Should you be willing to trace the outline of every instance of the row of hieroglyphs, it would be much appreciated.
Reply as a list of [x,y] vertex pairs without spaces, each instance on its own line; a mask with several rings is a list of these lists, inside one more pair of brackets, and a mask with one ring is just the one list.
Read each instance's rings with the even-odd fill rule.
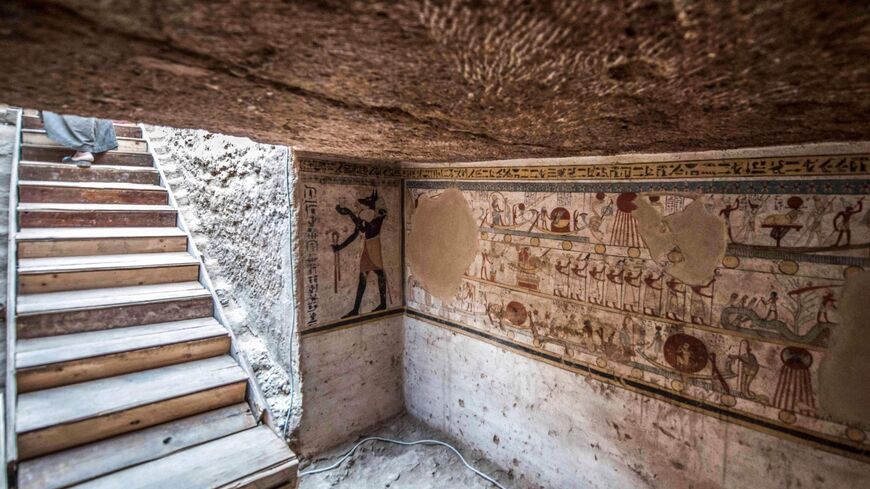
[[717,159],[651,162],[614,162],[591,164],[566,164],[543,166],[495,166],[487,165],[475,166],[463,165],[459,166],[441,165],[429,167],[403,167],[396,165],[354,163],[337,160],[300,159],[300,169],[313,174],[365,178],[389,178],[453,180],[549,180],[553,181],[582,180],[625,181],[635,179],[675,179],[737,177],[818,177],[866,175],[870,170],[870,155],[863,154]]

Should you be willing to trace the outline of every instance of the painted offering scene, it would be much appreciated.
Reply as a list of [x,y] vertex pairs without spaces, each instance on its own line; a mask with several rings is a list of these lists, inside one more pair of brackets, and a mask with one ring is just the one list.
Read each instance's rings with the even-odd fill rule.
[[[407,296],[409,306],[431,315],[534,350],[548,359],[637,391],[686,405],[694,402],[771,423],[860,445],[870,426],[828,413],[820,393],[820,368],[840,328],[850,328],[841,301],[849,277],[860,274],[870,265],[870,213],[863,197],[852,192],[836,193],[709,193],[697,190],[639,192],[620,190],[618,184],[589,185],[580,190],[570,184],[472,182],[459,184],[479,226],[480,248],[452,302],[445,303],[427,293],[410,274]],[[439,194],[445,186],[428,181],[408,181],[407,186],[411,203]]]

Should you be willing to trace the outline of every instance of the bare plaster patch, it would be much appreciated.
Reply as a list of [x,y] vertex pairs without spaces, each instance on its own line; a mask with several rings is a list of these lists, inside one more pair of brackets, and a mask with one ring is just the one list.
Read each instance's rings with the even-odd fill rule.
[[411,231],[408,237],[408,261],[415,278],[423,288],[433,296],[449,303],[458,291],[461,284],[463,275],[474,260],[478,249],[478,230],[471,208],[460,190],[452,188],[430,198],[420,198],[418,206],[411,219]]
[[824,411],[838,419],[857,424],[870,424],[870,389],[866,388],[870,375],[870,365],[867,361],[870,356],[870,344],[867,340],[867,334],[870,317],[866,303],[870,293],[870,271],[865,271],[848,277],[839,308],[841,322],[833,330],[832,345],[821,363],[819,371],[819,382],[820,402]]
[[727,244],[727,230],[725,222],[705,208],[702,198],[697,198],[682,211],[663,217],[647,198],[637,199],[637,209],[635,213],[639,231],[653,258],[657,260],[667,260],[670,264],[667,272],[684,283],[692,285],[704,285],[712,279],[716,268],[724,256]]

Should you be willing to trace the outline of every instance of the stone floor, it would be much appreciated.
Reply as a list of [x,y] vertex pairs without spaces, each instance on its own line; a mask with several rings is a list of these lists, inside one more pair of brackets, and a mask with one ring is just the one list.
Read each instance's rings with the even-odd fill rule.
[[[455,454],[443,447],[419,445],[408,447],[380,442],[369,442],[359,448],[351,458],[332,471],[301,478],[300,489],[381,489],[492,489],[496,487],[467,469]],[[493,478],[508,489],[533,489],[533,486],[519,479],[515,474],[500,470],[480,453],[436,430],[427,427],[409,415],[402,415],[370,430],[367,436],[379,436],[406,441],[433,439],[449,443],[457,448],[471,465]],[[361,437],[334,448],[312,460],[302,462],[301,471],[328,466],[335,462],[358,441]]]

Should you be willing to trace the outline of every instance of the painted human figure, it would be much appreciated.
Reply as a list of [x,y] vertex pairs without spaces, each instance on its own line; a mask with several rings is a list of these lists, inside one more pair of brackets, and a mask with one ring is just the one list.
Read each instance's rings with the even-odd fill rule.
[[561,259],[557,260],[557,262],[554,266],[557,272],[561,276],[558,280],[559,284],[554,287],[554,295],[561,297],[565,297],[571,294],[571,276],[570,272],[571,260],[570,258],[563,264]]
[[667,306],[667,311],[665,317],[677,320],[682,320],[684,312],[684,303],[686,287],[682,282],[673,277],[665,282],[668,294]]
[[822,222],[834,200],[827,200],[817,195],[813,197],[813,209],[810,213],[809,219],[809,223],[806,228],[804,245],[809,246],[812,242],[819,246],[822,241]]
[[604,287],[605,281],[604,273],[607,265],[602,263],[600,270],[595,264],[589,272],[589,276],[595,281],[594,288],[594,294],[588,298],[589,302],[598,304],[602,304],[604,299]]
[[[579,292],[575,294],[572,290],[570,294],[570,298],[583,301],[586,301],[587,275],[586,271],[589,264],[589,253],[582,259],[575,263],[571,270],[571,272],[577,279],[576,283],[578,284]],[[582,267],[580,264],[582,261]]]
[[615,308],[621,308],[622,304],[622,295],[625,271],[624,263],[621,259],[615,266],[607,271],[606,276],[608,283],[606,286],[605,306]]
[[700,324],[704,325],[708,324],[707,319],[707,303],[709,300],[712,304],[713,294],[712,288],[716,279],[712,278],[706,285],[696,285],[690,286],[692,291],[691,314],[691,322],[694,324]]
[[675,361],[677,368],[684,370],[690,367],[693,362],[693,356],[690,347],[689,343],[681,343],[677,349]]
[[757,222],[758,216],[766,200],[767,199],[763,199],[758,203],[753,203],[751,199],[747,197],[746,200],[746,211],[744,214],[744,222],[739,234],[746,240],[751,240],[757,229]]
[[593,352],[596,350],[594,341],[593,336],[593,330],[592,326],[591,321],[587,319],[588,320],[583,320],[583,330],[582,328],[583,342],[585,343],[586,347],[589,352]]
[[850,221],[853,215],[859,213],[863,210],[863,197],[854,205],[849,205],[844,203],[844,209],[835,216],[833,222],[834,228],[838,233],[837,239],[834,246],[839,246],[842,239],[845,237],[845,245],[849,245],[851,242],[851,236]]
[[636,351],[642,352],[647,346],[646,339],[646,331],[645,327],[643,323],[637,328],[635,342],[634,340]]
[[778,293],[775,291],[771,291],[769,296],[767,299],[761,298],[761,303],[769,308],[763,320],[778,320],[778,311],[777,307],[778,299]]
[[336,206],[336,210],[339,214],[344,215],[351,219],[354,225],[354,230],[343,242],[332,245],[333,252],[337,252],[345,248],[357,239],[362,232],[364,239],[364,244],[359,264],[359,275],[356,296],[353,309],[343,317],[350,317],[359,315],[359,311],[366,287],[368,273],[373,272],[377,277],[380,302],[372,311],[378,311],[385,310],[387,306],[386,291],[387,286],[381,250],[380,235],[381,229],[387,213],[383,199],[379,197],[376,188],[369,196],[357,200],[365,208],[358,214],[340,204]]
[[658,358],[660,353],[662,350],[664,343],[661,326],[655,326],[655,333],[652,341],[651,341],[648,349],[651,349],[653,358]]
[[836,308],[836,300],[832,291],[828,290],[823,296],[817,313],[817,323],[831,323],[828,316],[829,311]]
[[624,359],[629,359],[634,356],[633,347],[633,339],[631,329],[633,325],[632,320],[630,316],[626,316],[619,332],[619,341],[622,353]]
[[491,271],[492,263],[489,252],[484,250],[485,251],[481,251],[482,261],[481,260],[480,272],[479,274],[481,279],[486,280],[491,280]]
[[524,203],[519,203],[519,204],[512,206],[511,212],[512,222],[513,225],[517,225],[519,217],[524,213],[525,209]]
[[623,299],[623,309],[634,312],[637,312],[639,305],[642,270],[638,269],[636,273],[626,272],[624,278],[624,282],[628,287],[628,293],[624,292]]
[[644,314],[650,314],[656,316],[660,316],[661,296],[663,287],[661,283],[664,273],[660,273],[658,277],[654,277],[652,272],[647,272],[643,279],[644,285],[645,285],[643,295],[643,310]]
[[730,217],[732,212],[739,209],[740,203],[740,198],[738,197],[733,204],[729,204],[727,200],[725,206],[719,213],[719,216],[723,218],[726,224],[727,230],[727,234],[730,242],[734,242],[732,231],[731,221]]
[[745,397],[749,399],[755,399],[756,395],[751,390],[751,385],[757,374],[760,368],[759,362],[757,358],[752,352],[750,344],[747,340],[742,340],[740,344],[740,350],[738,355],[728,355],[729,363],[737,361],[739,365],[738,372],[738,391]]
[[493,227],[499,227],[505,224],[503,221],[504,211],[499,204],[497,196],[493,195],[491,202],[492,222]]
[[544,231],[550,231],[549,214],[546,208],[541,208],[538,217],[537,227]]

